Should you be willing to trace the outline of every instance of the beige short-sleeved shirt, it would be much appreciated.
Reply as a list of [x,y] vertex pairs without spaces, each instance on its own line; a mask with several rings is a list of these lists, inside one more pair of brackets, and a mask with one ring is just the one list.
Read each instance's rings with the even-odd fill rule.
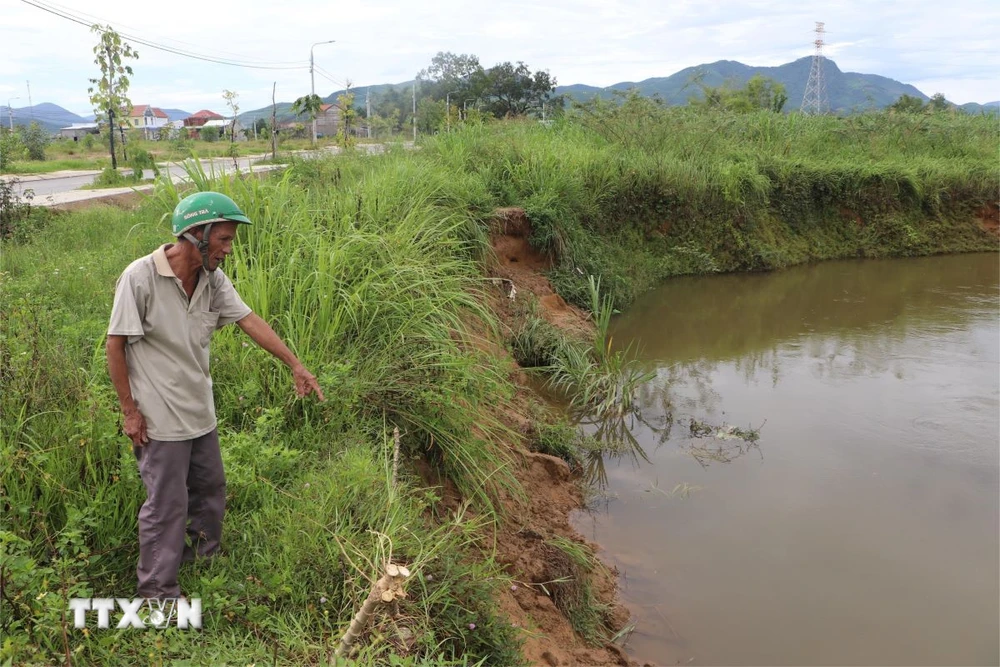
[[187,440],[206,434],[217,426],[209,364],[209,344],[214,330],[248,316],[252,311],[240,298],[228,277],[220,269],[210,273],[202,268],[198,282],[190,301],[164,254],[169,244],[133,262],[124,270],[117,283],[108,334],[127,336],[126,357],[130,387],[139,410],[145,419],[149,438],[165,441]]

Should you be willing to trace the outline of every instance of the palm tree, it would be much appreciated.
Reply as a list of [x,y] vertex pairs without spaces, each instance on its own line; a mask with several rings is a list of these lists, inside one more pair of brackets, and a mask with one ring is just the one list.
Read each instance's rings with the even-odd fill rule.
[[322,109],[323,101],[317,94],[310,94],[298,98],[291,104],[291,110],[296,116],[300,116],[306,114],[311,122],[315,121]]

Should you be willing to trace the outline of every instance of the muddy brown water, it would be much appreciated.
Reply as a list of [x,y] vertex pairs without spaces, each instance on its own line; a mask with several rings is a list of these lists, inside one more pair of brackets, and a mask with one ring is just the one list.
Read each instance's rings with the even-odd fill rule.
[[[641,344],[641,360],[658,374],[641,392],[641,418],[627,425],[650,462],[631,456],[605,457],[606,489],[591,511],[574,516],[575,526],[602,546],[604,558],[620,567],[622,595],[638,624],[626,647],[634,658],[658,664],[745,665],[998,665],[1000,608],[1000,482],[998,444],[1000,429],[1000,259],[991,254],[908,259],[828,262],[775,273],[675,279],[641,299],[614,324],[614,344]],[[759,442],[748,444],[723,431],[692,438],[691,419],[716,426],[762,427]]]

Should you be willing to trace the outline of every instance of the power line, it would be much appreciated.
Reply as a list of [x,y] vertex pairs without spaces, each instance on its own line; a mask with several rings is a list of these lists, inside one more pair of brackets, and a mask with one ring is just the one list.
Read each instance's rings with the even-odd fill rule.
[[[225,59],[184,51],[169,46],[157,44],[134,35],[126,33],[119,33],[122,37],[126,38],[132,42],[169,53],[197,60],[219,64],[253,69],[280,70],[307,69],[307,65],[303,64],[297,65],[266,64],[243,63],[230,59]],[[54,15],[90,28],[92,24],[79,17],[45,5],[35,0],[20,0],[25,3]]]
[[[216,53],[233,56],[232,60],[240,62],[272,65],[301,64],[302,61],[265,61],[239,54],[218,49],[210,49]],[[85,17],[91,19],[91,23],[106,24],[111,24],[112,22],[97,16],[76,9],[75,17]],[[199,49],[204,46],[171,38],[167,38],[157,35],[157,42],[169,42]],[[43,2],[36,0],[41,4],[57,9],[66,14],[74,15],[74,10],[54,2]],[[116,21],[115,24],[132,31],[137,31],[141,29]]]
[[332,83],[333,83],[346,89],[348,84],[344,81],[338,80],[333,77],[330,73],[324,70],[320,66],[315,66],[316,73],[318,73]]

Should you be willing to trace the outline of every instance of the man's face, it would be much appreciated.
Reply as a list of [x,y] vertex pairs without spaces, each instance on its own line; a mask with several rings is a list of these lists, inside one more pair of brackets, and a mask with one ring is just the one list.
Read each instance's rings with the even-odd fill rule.
[[208,257],[208,271],[214,271],[222,264],[226,257],[232,253],[232,245],[236,235],[238,223],[230,221],[213,223],[209,238]]

